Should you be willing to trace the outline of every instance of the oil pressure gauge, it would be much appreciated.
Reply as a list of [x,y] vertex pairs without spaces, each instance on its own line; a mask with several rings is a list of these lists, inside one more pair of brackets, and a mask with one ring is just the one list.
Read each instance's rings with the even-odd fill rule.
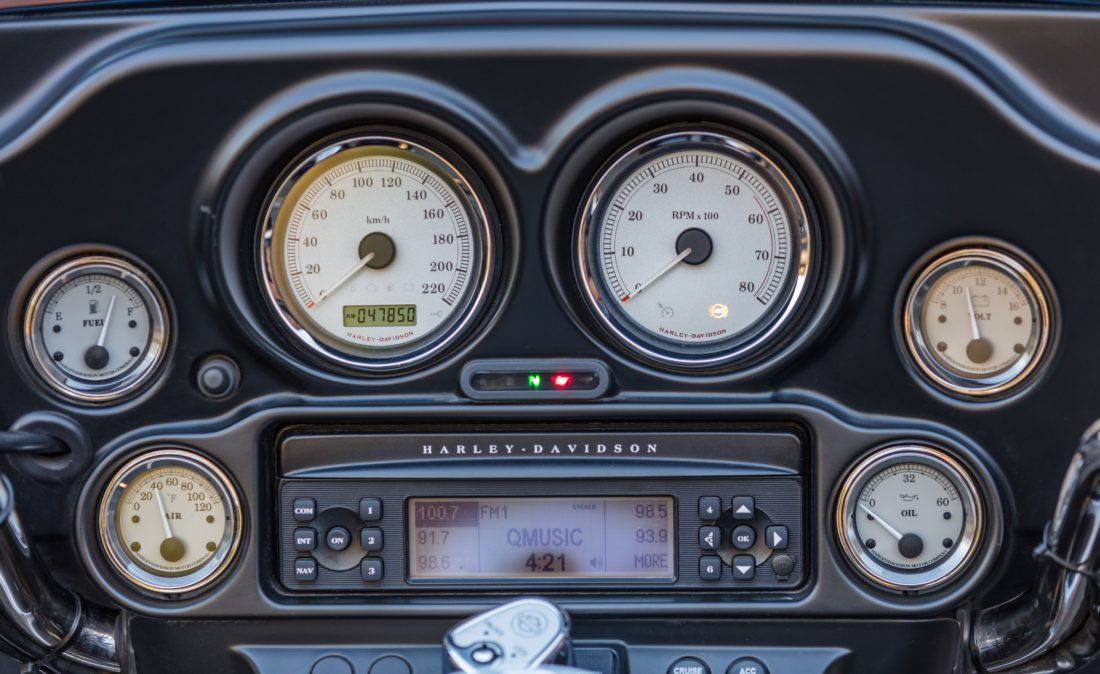
[[723,367],[746,358],[773,344],[782,329],[790,323],[807,291],[813,250],[812,229],[805,201],[792,175],[767,151],[729,133],[711,129],[679,129],[633,145],[616,157],[593,183],[578,219],[575,253],[578,279],[591,311],[608,334],[634,355],[658,364],[682,369]]
[[923,445],[903,445],[877,451],[855,467],[843,483],[838,500],[836,519],[839,542],[848,560],[861,575],[874,583],[890,590],[911,592],[924,591],[938,587],[957,577],[966,567],[978,549],[983,529],[982,502],[972,477],[964,466],[944,451]]
[[24,315],[24,341],[33,368],[52,389],[68,398],[85,403],[104,403],[130,395],[138,391],[154,377],[165,357],[169,336],[169,313],[163,296],[150,276],[129,261],[114,256],[89,255],[66,262],[46,275],[31,294]]
[[909,293],[902,318],[902,328],[908,352],[922,374],[938,387],[959,396],[986,397],[1009,393],[1029,378],[1043,361],[1051,340],[1052,311],[1049,293],[1036,272],[1020,257],[992,247],[969,247],[953,251],[935,260],[919,274]]
[[111,564],[128,581],[142,590],[173,595],[197,590],[219,578],[233,560],[241,539],[241,507],[233,484],[221,469],[204,457],[186,450],[170,448],[145,453],[123,466],[108,485],[100,502],[99,519],[100,540]]

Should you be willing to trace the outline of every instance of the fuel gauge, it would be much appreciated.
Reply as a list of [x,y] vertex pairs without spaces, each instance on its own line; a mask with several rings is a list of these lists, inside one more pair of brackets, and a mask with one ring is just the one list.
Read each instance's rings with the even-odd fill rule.
[[150,277],[130,262],[114,257],[94,255],[71,260],[50,272],[39,284],[31,295],[24,317],[24,340],[33,368],[52,389],[77,402],[101,403],[115,400],[136,392],[154,376],[163,360],[168,342],[168,311],[163,297]]

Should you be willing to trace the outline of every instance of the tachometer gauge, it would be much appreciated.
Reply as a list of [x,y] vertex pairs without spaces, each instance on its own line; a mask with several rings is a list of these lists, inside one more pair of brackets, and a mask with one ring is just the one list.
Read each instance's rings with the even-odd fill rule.
[[163,297],[150,277],[131,263],[116,257],[92,255],[71,260],[50,272],[32,292],[24,315],[24,341],[34,369],[51,388],[69,398],[86,403],[108,402],[134,393],[150,381],[164,359],[169,337],[168,310]]
[[409,138],[379,135],[348,138],[327,144],[291,168],[269,202],[262,231],[261,258],[268,300],[278,317],[301,346],[331,362],[362,371],[390,371],[419,363],[440,353],[462,335],[485,302],[494,259],[494,228],[476,179],[456,160]]
[[685,368],[722,366],[740,360],[767,346],[792,318],[806,291],[811,259],[811,229],[805,203],[790,176],[765,151],[730,135],[708,130],[678,130],[639,143],[620,154],[594,182],[579,217],[576,243],[577,269],[582,289],[592,311],[611,336],[632,352],[658,364]]
[[907,445],[880,450],[859,464],[844,481],[839,497],[836,522],[841,546],[849,561],[858,572],[876,584],[895,591],[922,591],[937,587],[956,577],[965,567],[978,549],[983,526],[982,503],[973,479],[960,463],[943,451],[921,445]]
[[100,504],[99,526],[102,545],[113,566],[125,579],[144,590],[172,594],[192,591],[211,583],[222,574],[236,553],[241,537],[241,511],[235,489],[226,475],[210,461],[190,451],[174,449],[162,449],[144,454],[125,465],[108,485]]
[[1002,251],[983,247],[973,247],[953,251],[935,260],[918,277],[910,290],[904,310],[902,329],[908,351],[922,373],[934,384],[952,393],[970,396],[989,396],[1006,393],[1027,379],[1042,361],[1049,345],[1051,332],[1051,303],[1044,286],[1023,261]]

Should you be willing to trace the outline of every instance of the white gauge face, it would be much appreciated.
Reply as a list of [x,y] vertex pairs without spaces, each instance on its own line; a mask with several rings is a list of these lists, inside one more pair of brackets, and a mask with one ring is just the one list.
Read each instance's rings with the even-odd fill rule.
[[111,400],[136,390],[152,376],[163,357],[167,338],[167,310],[159,293],[148,277],[131,264],[116,258],[90,256],[69,262],[50,273],[32,295],[25,322],[26,342],[36,371],[54,388],[70,397],[86,402]]
[[187,591],[211,582],[228,564],[236,550],[239,539],[240,512],[235,493],[223,473],[205,459],[181,450],[161,450],[141,457],[122,469],[107,489],[101,512],[101,536],[111,561],[124,577],[143,589],[159,591]]
[[599,317],[636,349],[667,363],[707,365],[730,360],[763,344],[763,337],[787,318],[804,287],[809,260],[809,242],[804,206],[786,176],[762,153],[730,137],[706,132],[680,132],[645,143],[625,154],[598,181],[581,222],[579,268],[588,273],[581,279]]
[[270,210],[266,235],[269,255],[265,257],[273,301],[299,339],[318,352],[341,363],[364,368],[393,366],[395,357],[437,349],[457,333],[478,305],[488,271],[490,238],[485,213],[465,178],[435,153],[411,142],[389,138],[358,138],[327,147],[302,164],[283,185]]
[[936,383],[954,392],[980,395],[1005,392],[1028,376],[1044,355],[1050,327],[1049,305],[1042,287],[1022,263],[998,251],[974,249],[950,254],[934,263],[920,278],[911,294],[907,315],[907,337],[911,351],[924,372]]
[[947,556],[959,541],[966,518],[958,489],[943,472],[922,463],[902,463],[885,469],[870,479],[859,494],[854,523],[866,551],[881,562],[897,569],[919,569],[933,565]]
[[961,573],[978,549],[982,525],[981,501],[973,479],[961,464],[941,450],[918,445],[887,448],[871,455],[853,470],[842,486],[837,521],[842,548],[855,568],[870,580],[889,589],[901,591],[923,591],[942,585]]

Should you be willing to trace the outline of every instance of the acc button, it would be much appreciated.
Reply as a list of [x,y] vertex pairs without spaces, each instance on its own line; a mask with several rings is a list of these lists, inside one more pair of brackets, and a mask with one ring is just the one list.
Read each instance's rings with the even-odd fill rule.
[[769,674],[769,671],[765,665],[755,658],[749,657],[736,660],[732,663],[727,670],[726,674]]
[[667,674],[710,674],[709,667],[699,659],[691,657],[684,657],[674,662],[669,668]]

